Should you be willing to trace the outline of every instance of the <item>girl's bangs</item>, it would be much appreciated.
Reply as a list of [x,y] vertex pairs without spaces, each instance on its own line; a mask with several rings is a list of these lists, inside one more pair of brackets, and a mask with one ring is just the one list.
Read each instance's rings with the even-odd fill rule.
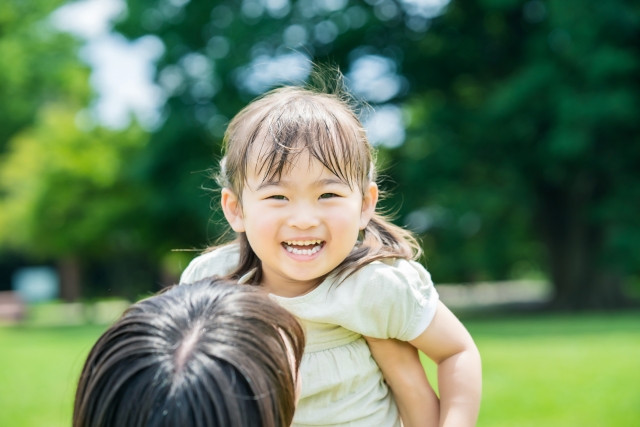
[[321,101],[301,97],[290,99],[285,103],[269,110],[250,132],[247,142],[240,173],[246,183],[250,157],[255,159],[255,173],[264,181],[279,181],[295,164],[299,155],[308,150],[311,159],[317,159],[332,173],[351,188],[363,185],[368,175],[371,159],[367,141],[363,141],[364,134],[356,119],[339,111],[335,112],[330,111],[330,106]]

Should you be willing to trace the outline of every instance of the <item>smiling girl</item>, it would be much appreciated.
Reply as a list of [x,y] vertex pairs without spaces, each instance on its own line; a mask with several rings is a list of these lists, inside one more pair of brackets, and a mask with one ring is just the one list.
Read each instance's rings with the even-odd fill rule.
[[[400,427],[400,414],[405,426],[475,426],[481,391],[480,357],[471,337],[454,315],[440,302],[428,272],[416,260],[421,251],[412,235],[375,212],[378,198],[373,150],[344,90],[334,95],[297,87],[285,87],[271,91],[247,106],[228,125],[218,179],[221,190],[221,204],[227,221],[237,235],[233,242],[214,248],[194,260],[183,273],[182,284],[213,276],[232,278],[264,288],[271,298],[299,318],[306,330],[307,342],[301,367],[302,391],[293,426]],[[419,360],[417,348],[437,363],[440,400],[431,389]]]

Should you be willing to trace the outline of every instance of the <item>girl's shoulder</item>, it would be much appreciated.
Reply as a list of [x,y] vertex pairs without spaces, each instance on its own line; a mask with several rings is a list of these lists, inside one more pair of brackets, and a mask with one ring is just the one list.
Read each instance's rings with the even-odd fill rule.
[[237,266],[239,258],[239,245],[231,243],[216,248],[209,252],[204,253],[193,259],[183,272],[180,279],[180,283],[191,283],[206,278],[215,276],[222,277],[227,275]]
[[417,262],[392,257],[383,261],[373,261],[327,291],[327,304],[318,304],[318,310],[331,311],[337,324],[364,335],[382,339],[394,338],[406,341],[413,339],[423,332],[431,322],[438,304],[439,298],[428,271]]
[[419,263],[415,261],[398,258],[389,258],[369,263],[348,277],[344,282],[356,287],[368,288],[368,290],[379,287],[391,292],[414,289],[417,290],[421,289],[427,293],[433,288],[433,284],[430,273]]

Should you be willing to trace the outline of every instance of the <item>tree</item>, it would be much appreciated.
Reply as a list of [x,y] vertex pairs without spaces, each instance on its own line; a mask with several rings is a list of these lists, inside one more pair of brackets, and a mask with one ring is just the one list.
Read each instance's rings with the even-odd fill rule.
[[[47,18],[51,12],[61,4],[64,0],[38,0],[27,2],[16,0],[4,1],[0,13],[0,157],[5,154],[9,140],[32,124],[43,103],[62,101],[77,104],[87,104],[90,94],[88,83],[88,69],[76,58],[77,43],[70,37],[57,32],[49,25]],[[0,204],[5,205],[5,194],[0,190]],[[2,244],[0,248],[3,255],[7,254],[8,248]],[[12,230],[0,229],[0,234],[9,234]]]
[[0,154],[4,151],[7,142],[12,136],[32,123],[42,103],[53,100],[62,99],[80,104],[87,104],[90,94],[88,79],[88,69],[78,60],[76,53],[78,46],[77,42],[67,35],[55,31],[46,19],[52,11],[62,4],[65,0],[36,0],[27,2],[19,0],[6,0],[3,4],[0,14]]
[[[86,110],[92,96],[89,80],[89,70],[78,58],[79,41],[53,28],[49,16],[65,0],[40,0],[30,1],[10,0],[3,3],[0,13],[0,249],[3,254],[18,254],[30,262],[56,262],[61,278],[62,296],[68,300],[76,299],[87,282],[108,276],[106,286],[132,297],[153,287],[150,274],[138,274],[140,269],[158,261],[143,243],[152,233],[146,225],[144,212],[148,205],[147,194],[137,178],[133,160],[145,145],[148,135],[135,125],[123,131],[112,131],[95,126]],[[105,271],[98,274],[86,274],[101,269]]]
[[120,253],[142,251],[140,244],[130,243],[123,244],[122,240],[142,240],[144,219],[138,215],[145,210],[146,192],[136,182],[134,173],[126,166],[147,142],[146,134],[135,126],[121,133],[98,128],[81,131],[77,125],[77,107],[53,104],[42,108],[33,127],[16,135],[9,143],[7,152],[0,163],[0,193],[4,196],[0,200],[0,246],[27,254],[33,259],[56,259],[61,277],[63,299],[74,300],[81,295],[82,265],[94,259],[109,262]]
[[[467,209],[474,205],[482,219],[510,230],[519,230],[514,222],[531,222],[525,241],[540,242],[544,248],[543,261],[556,289],[555,306],[567,308],[618,307],[625,301],[621,286],[624,278],[639,272],[640,262],[637,236],[640,224],[628,211],[640,201],[638,163],[640,159],[640,125],[637,119],[640,108],[638,42],[640,34],[640,7],[626,2],[525,2],[494,1],[481,3],[458,1],[438,20],[405,61],[405,72],[414,74],[426,64],[430,65],[410,108],[423,120],[412,120],[412,138],[431,135],[430,150],[417,168],[410,140],[400,151],[401,183],[430,181],[445,182],[442,188],[432,190],[434,199],[466,198]],[[504,239],[494,239],[494,243],[505,248]],[[496,253],[495,247],[487,246],[486,251]]]
[[208,170],[220,146],[221,126],[255,94],[255,84],[247,79],[246,66],[286,55],[297,36],[302,50],[319,62],[335,62],[347,71],[357,57],[368,54],[390,59],[409,83],[408,91],[399,90],[392,100],[403,105],[407,118],[407,140],[400,148],[382,149],[380,158],[399,191],[388,201],[392,206],[403,200],[399,213],[422,232],[430,266],[439,280],[506,279],[526,263],[547,270],[556,288],[556,306],[565,308],[614,307],[623,303],[621,280],[640,271],[638,236],[640,225],[629,207],[638,200],[638,153],[638,40],[640,20],[638,6],[619,0],[607,2],[488,0],[480,1],[454,0],[442,11],[435,2],[421,8],[419,2],[382,0],[378,1],[215,2],[164,2],[150,0],[130,3],[129,18],[118,27],[132,38],[150,32],[162,38],[168,51],[159,68],[158,80],[172,96],[167,104],[172,113],[162,129],[153,135],[145,163],[145,176],[157,196],[154,228],[171,231],[160,238],[159,245],[201,241],[203,224],[209,219],[208,202],[195,194],[205,175],[191,172]]

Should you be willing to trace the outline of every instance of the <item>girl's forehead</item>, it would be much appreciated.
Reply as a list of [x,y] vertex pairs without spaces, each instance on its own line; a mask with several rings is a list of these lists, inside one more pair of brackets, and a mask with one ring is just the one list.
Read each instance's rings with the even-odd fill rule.
[[282,180],[286,176],[294,176],[300,174],[328,174],[339,179],[350,187],[361,186],[368,175],[371,157],[367,147],[358,147],[359,142],[343,136],[319,132],[299,132],[288,135],[265,126],[254,135],[247,144],[240,167],[240,175],[246,183],[256,180],[274,182]]
[[260,155],[256,153],[248,157],[247,172],[247,178],[251,181],[255,182],[289,180],[293,180],[303,178],[337,178],[342,181],[342,179],[329,169],[306,148],[299,152],[290,154],[282,166],[278,162],[274,162],[271,156]]

